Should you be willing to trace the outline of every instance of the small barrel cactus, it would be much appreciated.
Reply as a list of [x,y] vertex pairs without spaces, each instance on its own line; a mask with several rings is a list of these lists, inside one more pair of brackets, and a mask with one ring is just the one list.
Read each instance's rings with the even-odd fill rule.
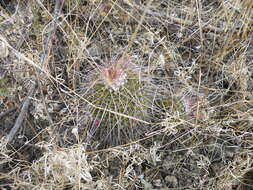
[[[84,96],[88,100],[95,106],[89,105],[89,111],[92,117],[92,126],[89,130],[89,133],[96,139],[97,137],[104,146],[117,145],[134,140],[139,136],[139,132],[144,132],[143,126],[148,124],[141,123],[138,121],[147,119],[147,113],[150,106],[150,92],[147,78],[145,76],[142,72],[141,67],[133,63],[129,58],[123,57],[119,59],[108,61],[103,64],[98,66],[89,73],[87,77],[90,81],[85,86]],[[105,109],[98,109],[103,108]]]

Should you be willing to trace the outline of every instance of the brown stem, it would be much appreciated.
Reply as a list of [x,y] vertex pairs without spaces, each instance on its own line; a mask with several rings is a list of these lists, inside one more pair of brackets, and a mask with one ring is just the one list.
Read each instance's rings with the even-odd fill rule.
[[6,142],[9,143],[12,141],[17,132],[21,126],[28,110],[30,102],[31,102],[31,98],[33,95],[35,91],[36,87],[36,83],[33,83],[30,89],[29,90],[28,95],[22,106],[21,110],[17,119],[16,120],[14,127],[12,128],[7,137]]

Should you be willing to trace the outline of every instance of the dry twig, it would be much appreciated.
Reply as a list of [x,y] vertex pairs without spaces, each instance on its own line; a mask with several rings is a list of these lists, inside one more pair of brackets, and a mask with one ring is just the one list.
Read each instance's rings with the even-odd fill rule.
[[25,101],[24,102],[19,115],[18,118],[17,118],[14,126],[9,133],[6,140],[7,143],[10,143],[13,139],[17,132],[21,126],[23,122],[25,116],[28,110],[30,102],[31,102],[31,97],[32,97],[34,93],[36,88],[36,84],[33,84],[29,90],[28,95]]
[[[56,3],[54,11],[52,26],[52,29],[46,39],[45,44],[46,44],[45,47],[44,51],[41,57],[41,68],[45,68],[45,67],[47,64],[49,59],[49,55],[51,51],[52,47],[52,39],[55,34],[57,27],[57,21],[59,18],[60,13],[64,3],[64,0],[58,0],[60,1],[56,1]],[[16,120],[14,127],[13,127],[8,135],[6,140],[6,144],[11,142],[18,131],[22,125],[23,121],[25,116],[28,111],[29,106],[31,102],[31,98],[35,92],[38,84],[40,82],[37,80],[35,80],[31,86],[29,90],[28,95],[22,106],[20,113],[17,119]],[[39,73],[41,73],[40,69],[36,71]]]

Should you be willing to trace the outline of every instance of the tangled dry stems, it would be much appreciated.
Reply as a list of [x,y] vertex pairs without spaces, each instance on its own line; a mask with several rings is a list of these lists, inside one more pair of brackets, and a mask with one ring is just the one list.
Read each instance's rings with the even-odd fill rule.
[[[1,67],[5,73],[1,80],[0,89],[10,93],[1,95],[1,113],[22,104],[29,86],[27,81],[33,78],[38,79],[42,87],[33,98],[28,114],[11,147],[1,146],[0,188],[9,187],[23,189],[134,189],[142,188],[147,189],[171,188],[192,189],[250,189],[252,185],[252,102],[253,78],[252,8],[253,4],[252,0],[204,1],[127,1],[81,1],[65,1],[56,32],[52,39],[52,52],[45,53],[45,39],[52,29],[50,23],[54,23],[53,16],[54,2],[31,1],[27,4],[20,2],[1,6],[6,8],[1,10],[1,45],[0,49]],[[141,83],[135,78],[134,84],[129,83],[129,71],[116,67],[112,69],[104,66],[107,60],[111,61],[121,54],[128,55],[147,78]],[[8,112],[1,118],[1,142],[8,133],[18,115],[18,111]],[[48,64],[40,66],[41,52],[49,55]],[[147,131],[131,139],[129,133],[135,133],[135,128]],[[119,146],[102,149],[100,148],[123,143],[127,143]],[[36,69],[43,73],[42,77],[36,76]],[[109,125],[98,133],[97,127]],[[102,140],[109,135],[113,137],[107,142]],[[142,114],[135,115],[137,106]],[[17,31],[23,31],[29,35],[22,35]],[[141,91],[148,86],[148,91]]]

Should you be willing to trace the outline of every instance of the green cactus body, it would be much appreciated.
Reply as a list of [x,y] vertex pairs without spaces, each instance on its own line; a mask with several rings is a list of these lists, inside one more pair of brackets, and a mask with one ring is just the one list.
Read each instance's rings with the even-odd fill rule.
[[[114,81],[110,79],[104,79],[104,74],[103,69],[95,73],[91,79],[96,82],[84,93],[88,95],[87,99],[94,105],[97,107],[103,108],[109,111],[102,110],[94,107],[95,106],[90,106],[90,111],[93,121],[93,125],[91,130],[95,137],[100,137],[98,138],[107,145],[116,145],[128,142],[135,139],[139,136],[137,131],[142,131],[140,122],[136,121],[139,119],[143,120],[147,119],[147,110],[149,106],[149,102],[148,94],[146,90],[147,85],[145,83],[142,79],[139,72],[136,70],[131,70],[138,67],[123,67],[126,65],[117,65],[117,69],[120,69],[121,74],[125,77],[123,81],[117,80],[121,82],[121,85],[114,84]],[[107,84],[106,80],[110,80],[110,84]],[[117,61],[113,64],[118,64],[119,61]],[[111,112],[112,111],[120,114],[115,114]],[[124,117],[123,115],[132,117]],[[118,74],[112,73],[116,76]],[[117,76],[120,77],[120,74]]]

